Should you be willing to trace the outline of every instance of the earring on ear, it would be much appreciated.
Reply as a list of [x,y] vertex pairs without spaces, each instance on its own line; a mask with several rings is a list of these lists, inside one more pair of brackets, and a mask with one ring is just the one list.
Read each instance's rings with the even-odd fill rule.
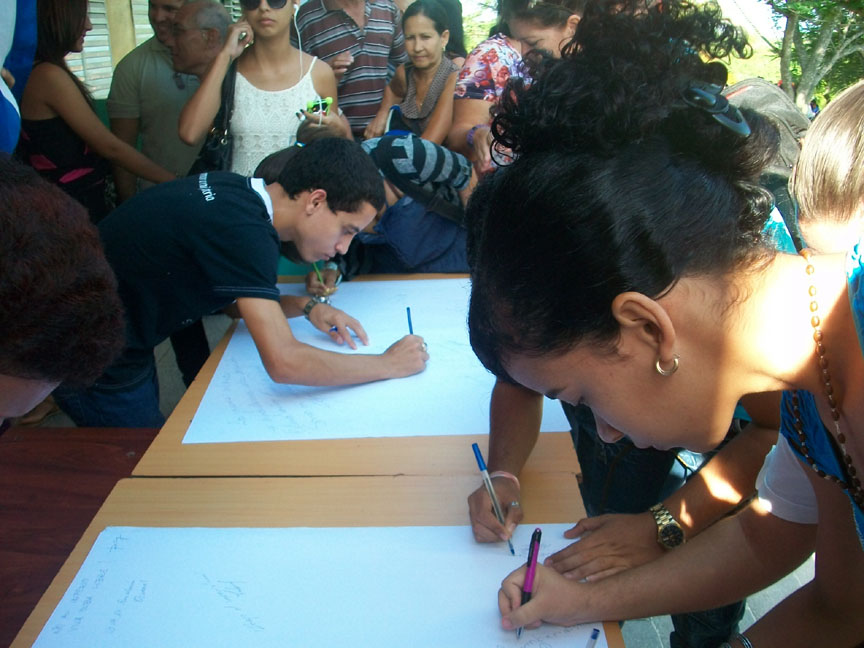
[[658,358],[655,364],[655,368],[656,372],[662,376],[667,377],[672,375],[678,370],[679,366],[679,361],[680,357],[678,354],[674,354],[672,367],[669,369],[663,369],[661,365],[661,360],[662,359]]

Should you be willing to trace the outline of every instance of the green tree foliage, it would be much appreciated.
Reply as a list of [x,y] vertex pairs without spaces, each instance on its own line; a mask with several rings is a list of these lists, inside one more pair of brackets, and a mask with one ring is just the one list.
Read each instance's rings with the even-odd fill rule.
[[463,18],[464,37],[466,46],[469,52],[479,43],[488,38],[490,29],[496,23],[497,17],[496,4],[491,0],[487,0],[464,5],[468,9]]
[[772,46],[780,60],[780,75],[783,87],[803,112],[815,94],[829,93],[835,94],[858,79],[864,77],[864,0],[763,0],[772,7],[784,30],[781,44]]

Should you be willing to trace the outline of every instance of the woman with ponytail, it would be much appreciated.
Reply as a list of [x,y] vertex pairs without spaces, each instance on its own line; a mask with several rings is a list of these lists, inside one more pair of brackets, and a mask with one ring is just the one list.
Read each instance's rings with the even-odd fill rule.
[[758,185],[759,173],[776,148],[777,131],[753,112],[735,110],[720,94],[726,71],[714,60],[747,49],[739,31],[720,19],[716,9],[665,0],[661,7],[637,10],[636,3],[617,2],[612,9],[587,12],[561,58],[538,65],[530,89],[516,79],[503,94],[492,128],[496,144],[511,151],[515,160],[484,181],[473,194],[468,211],[472,292],[469,317],[472,346],[485,365],[500,377],[570,403],[591,406],[600,437],[610,442],[627,435],[637,446],[707,450],[724,438],[737,403],[746,394],[783,391],[781,438],[760,474],[758,500],[655,560],[588,585],[539,567],[530,603],[520,605],[524,568],[506,577],[498,596],[505,629],[547,622],[567,625],[599,619],[640,617],[715,607],[762,589],[793,569],[815,550],[816,577],[729,644],[733,646],[854,646],[864,640],[864,499],[858,467],[864,467],[864,371],[861,260],[857,247],[847,256],[805,252],[800,256],[777,253],[763,233],[772,197]]
[[38,36],[34,67],[25,86],[21,103],[22,129],[16,155],[37,170],[43,177],[56,184],[86,207],[93,222],[99,222],[112,207],[105,195],[105,180],[109,172],[108,161],[114,162],[133,173],[155,183],[173,180],[173,175],[112,134],[93,110],[89,89],[69,69],[64,59],[68,53],[82,51],[86,33],[92,28],[86,0],[39,0],[37,4],[38,22]]

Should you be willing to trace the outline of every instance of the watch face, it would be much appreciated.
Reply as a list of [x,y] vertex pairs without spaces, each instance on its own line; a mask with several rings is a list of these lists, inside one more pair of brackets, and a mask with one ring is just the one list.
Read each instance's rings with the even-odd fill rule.
[[659,537],[661,544],[669,548],[676,547],[682,543],[684,539],[683,530],[675,524],[667,524],[659,530]]

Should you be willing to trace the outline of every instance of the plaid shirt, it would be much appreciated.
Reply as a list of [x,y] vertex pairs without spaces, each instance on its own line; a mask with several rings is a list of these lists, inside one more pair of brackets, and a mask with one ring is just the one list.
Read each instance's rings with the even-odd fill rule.
[[299,44],[303,50],[327,62],[341,52],[350,51],[355,60],[338,83],[338,103],[348,119],[355,135],[362,135],[366,126],[375,116],[382,100],[383,92],[398,65],[407,61],[401,24],[401,14],[393,0],[366,0],[365,7],[366,26],[361,28],[342,9],[332,5],[333,0],[309,0],[300,7],[296,22],[300,36]]

